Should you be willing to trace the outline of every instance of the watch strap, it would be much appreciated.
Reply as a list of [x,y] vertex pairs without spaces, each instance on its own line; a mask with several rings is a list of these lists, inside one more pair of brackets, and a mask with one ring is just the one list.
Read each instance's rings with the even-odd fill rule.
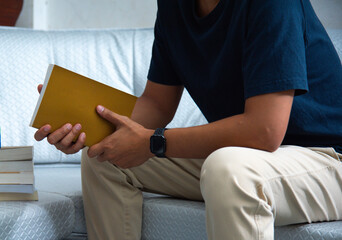
[[162,143],[164,146],[162,148],[162,151],[160,151],[161,149],[155,149],[153,145],[151,144],[150,148],[152,153],[153,153],[158,157],[163,158],[167,157],[165,156],[166,146],[166,140],[164,134],[165,130],[167,130],[167,128],[157,128],[154,133],[152,137],[150,138],[159,137],[160,137],[164,139]]
[[159,136],[164,136],[165,129],[166,130],[168,129],[166,128],[157,128],[154,133],[154,135]]

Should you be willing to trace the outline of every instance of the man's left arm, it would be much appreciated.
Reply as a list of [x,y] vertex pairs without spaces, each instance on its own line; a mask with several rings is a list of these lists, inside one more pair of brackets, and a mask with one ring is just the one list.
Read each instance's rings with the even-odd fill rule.
[[188,158],[205,158],[210,154],[216,150],[224,147],[235,146],[253,148],[272,152],[278,149],[282,142],[286,132],[288,124],[292,106],[294,94],[294,90],[285,91],[255,96],[246,100],[244,113],[230,117],[208,124],[196,127],[173,129],[165,132],[165,136],[167,140],[167,147],[166,156]]

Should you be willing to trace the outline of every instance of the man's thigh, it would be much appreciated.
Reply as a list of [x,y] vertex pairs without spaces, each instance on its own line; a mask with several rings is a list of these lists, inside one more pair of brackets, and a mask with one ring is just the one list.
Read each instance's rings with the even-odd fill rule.
[[[338,154],[331,148],[308,148],[296,146],[281,146],[278,150],[272,153],[254,149],[244,148],[224,148],[215,153],[205,161],[201,171],[204,171],[208,168],[217,170],[217,172],[226,173],[220,169],[226,168],[228,173],[236,175],[234,177],[244,190],[252,194],[257,193],[255,197],[260,199],[260,203],[266,201],[270,206],[274,216],[275,225],[286,225],[290,224],[317,221],[342,220],[342,164]],[[221,181],[222,185],[218,191],[225,191],[232,196]],[[214,178],[218,177],[223,178],[220,174],[210,171]],[[217,155],[217,161],[214,159]]]
[[[342,204],[339,203],[342,198],[342,164],[339,159],[340,154],[338,154],[331,148],[307,148],[295,146],[281,146],[278,150],[272,153],[247,148],[241,158],[235,160],[244,162],[239,167],[253,169],[260,174],[265,181],[259,185],[261,191],[269,191],[273,199],[275,206],[275,225],[284,225],[302,222],[321,221],[342,219]],[[203,200],[200,188],[200,178],[202,166],[205,161],[204,159],[183,159],[161,158],[151,158],[141,166],[124,171],[129,177],[134,185],[145,191],[153,192],[183,198],[195,200]],[[232,164],[229,160],[231,156],[226,154],[227,164]],[[217,191],[221,191],[225,189],[217,189]]]
[[144,191],[169,195],[176,197],[194,200],[203,200],[200,190],[200,174],[202,165],[204,161],[203,159],[191,159],[169,158],[159,158],[155,157],[150,159],[142,165],[137,167],[126,170],[123,170],[131,180],[132,184]]
[[293,146],[283,146],[277,154],[285,156],[279,158],[279,163],[275,163],[275,169],[281,174],[268,179],[268,183],[272,191],[276,207],[275,226],[306,222],[342,220],[342,206],[341,202],[342,196],[342,164],[340,160],[341,155],[337,153],[331,148],[305,148]]

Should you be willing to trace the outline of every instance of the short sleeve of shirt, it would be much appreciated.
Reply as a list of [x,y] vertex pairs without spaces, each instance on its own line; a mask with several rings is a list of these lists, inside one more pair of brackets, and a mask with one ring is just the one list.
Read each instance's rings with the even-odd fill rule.
[[245,99],[257,95],[294,89],[296,95],[302,94],[308,91],[305,51],[305,18],[303,8],[300,0],[253,0],[250,4],[250,8],[248,12],[243,52],[243,74]]
[[163,34],[159,15],[158,13],[157,18],[155,25],[154,32],[155,37],[152,50],[152,56],[149,70],[148,75],[148,80],[158,83],[168,85],[180,85],[182,84],[179,79],[170,60],[170,55],[167,47],[166,42],[163,38]]

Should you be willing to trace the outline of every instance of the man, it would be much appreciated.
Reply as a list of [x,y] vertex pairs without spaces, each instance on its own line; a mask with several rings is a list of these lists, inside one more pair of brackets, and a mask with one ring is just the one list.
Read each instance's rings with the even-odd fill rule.
[[[97,113],[117,127],[114,133],[82,153],[82,177],[85,212],[89,239],[140,239],[141,229],[142,199],[141,190],[166,194],[187,199],[204,200],[206,205],[208,239],[273,239],[274,226],[288,224],[342,219],[342,185],[342,166],[340,161],[342,141],[342,72],[341,63],[330,40],[315,14],[308,0],[160,0],[158,4],[158,10],[152,59],[145,91],[138,100],[130,119],[112,112],[102,106],[97,107]],[[187,128],[164,129],[174,115],[185,86],[209,122],[205,125]],[[71,141],[81,130],[81,126],[68,124],[51,134],[49,124],[37,131],[35,138],[41,140],[47,137],[48,141],[67,154],[78,152],[83,146],[86,135],[82,133],[75,144]]]

